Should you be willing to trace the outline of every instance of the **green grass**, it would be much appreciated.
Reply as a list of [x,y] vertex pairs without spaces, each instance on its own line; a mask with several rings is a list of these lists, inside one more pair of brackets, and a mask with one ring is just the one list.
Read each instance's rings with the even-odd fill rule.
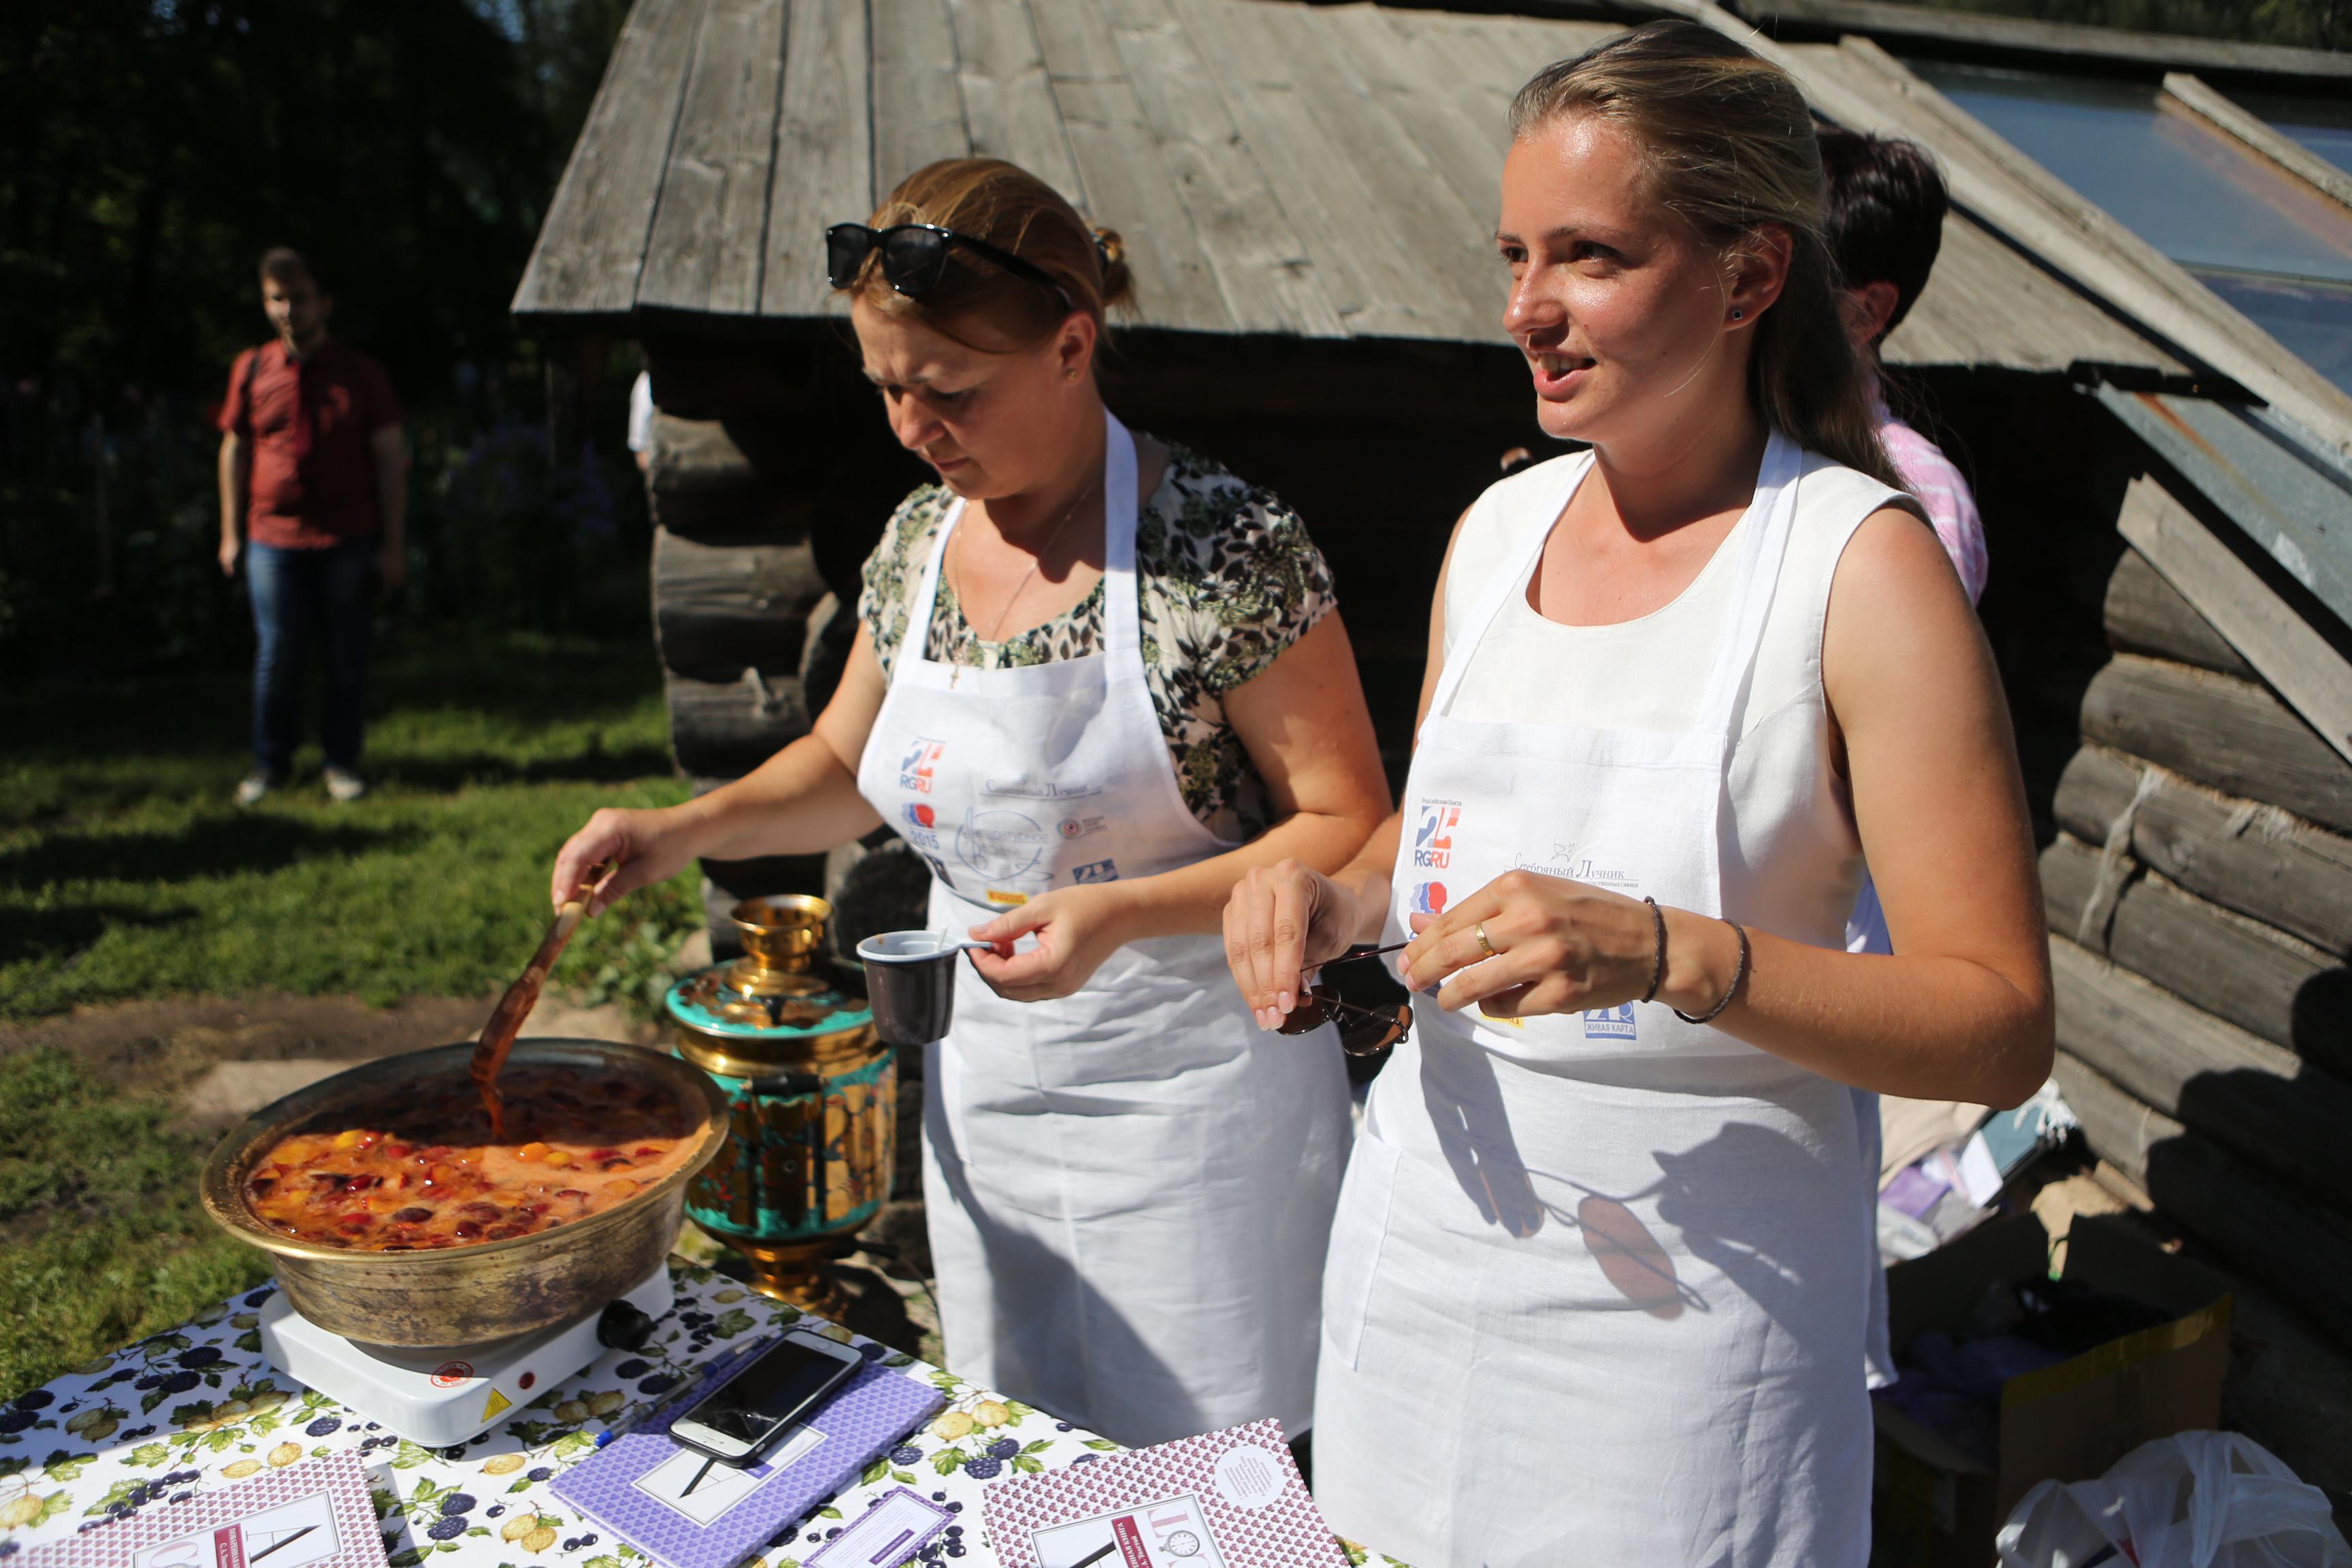
[[[600,804],[670,805],[688,793],[670,769],[657,673],[641,639],[608,647],[513,637],[391,650],[376,668],[367,766],[374,793],[352,806],[328,802],[314,772],[250,812],[228,799],[247,766],[246,681],[232,672],[176,673],[135,680],[41,685],[0,695],[0,1019],[25,1022],[85,1004],[180,994],[352,994],[377,1003],[416,994],[480,995],[513,977],[548,921],[547,871],[556,847]],[[166,1328],[267,1272],[258,1255],[219,1234],[201,1214],[194,1188],[205,1143],[173,1130],[168,1100],[105,1081],[67,1053],[45,1048],[0,1057],[0,1400],[132,1338]],[[556,972],[554,986],[633,999],[701,916],[691,870],[583,930]]]
[[200,1210],[194,1176],[205,1152],[202,1142],[170,1128],[171,1107],[160,1095],[123,1095],[54,1048],[0,1058],[0,1400],[12,1396],[127,1341],[172,1328],[205,1305],[268,1277],[263,1255],[217,1230]]
[[[414,649],[379,662],[366,766],[373,793],[352,806],[329,802],[311,771],[252,811],[231,805],[230,793],[247,768],[244,680],[224,673],[46,687],[0,697],[0,733],[12,737],[0,769],[0,1019],[26,1020],[91,1003],[184,994],[351,994],[377,1004],[413,994],[471,994],[512,977],[547,922],[546,873],[560,843],[600,805],[667,805],[686,797],[687,784],[670,775],[657,675],[644,647],[610,649],[517,637],[471,647]],[[694,882],[687,877],[632,898],[625,919],[593,922],[567,952],[555,981],[574,985],[699,921]]]

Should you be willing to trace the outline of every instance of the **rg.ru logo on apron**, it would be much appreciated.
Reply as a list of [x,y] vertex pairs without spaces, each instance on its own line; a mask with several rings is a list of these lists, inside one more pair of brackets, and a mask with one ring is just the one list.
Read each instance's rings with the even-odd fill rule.
[[1412,846],[1412,864],[1416,868],[1444,870],[1450,866],[1453,831],[1460,820],[1461,807],[1458,802],[1433,801],[1421,805]]
[[921,794],[931,794],[936,766],[944,751],[943,742],[918,737],[908,745],[899,768],[899,785],[901,789]]

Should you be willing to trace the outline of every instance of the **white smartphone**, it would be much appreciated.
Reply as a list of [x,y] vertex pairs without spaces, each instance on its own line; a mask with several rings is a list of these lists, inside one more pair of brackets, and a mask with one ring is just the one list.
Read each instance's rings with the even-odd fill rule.
[[785,1430],[848,1379],[864,1362],[857,1350],[807,1331],[793,1331],[731,1376],[669,1425],[672,1440],[724,1464],[744,1465],[755,1462]]

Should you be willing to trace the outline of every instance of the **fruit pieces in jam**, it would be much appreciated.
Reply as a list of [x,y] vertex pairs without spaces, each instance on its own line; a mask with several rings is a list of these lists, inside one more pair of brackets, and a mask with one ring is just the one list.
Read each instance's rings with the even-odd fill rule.
[[280,1236],[356,1251],[409,1251],[458,1247],[528,1235],[612,1208],[677,1169],[695,1144],[699,1123],[659,1088],[623,1074],[590,1075],[548,1068],[509,1068],[500,1081],[508,1110],[505,1137],[494,1137],[472,1080],[459,1074],[416,1085],[404,1106],[374,1115],[356,1107],[327,1114],[282,1139],[254,1164],[243,1188],[247,1206],[262,1226]]

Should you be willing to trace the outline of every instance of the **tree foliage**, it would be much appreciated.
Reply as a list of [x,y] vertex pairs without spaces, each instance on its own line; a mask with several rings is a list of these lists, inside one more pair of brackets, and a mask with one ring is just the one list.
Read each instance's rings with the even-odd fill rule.
[[[215,527],[211,420],[237,351],[268,339],[255,264],[268,246],[301,249],[336,304],[331,330],[383,362],[410,412],[421,579],[407,613],[446,613],[473,577],[433,569],[457,528],[487,527],[473,553],[539,540],[530,530],[465,511],[484,440],[502,453],[543,416],[536,345],[519,340],[508,308],[542,216],[628,9],[628,0],[12,0],[0,6],[0,666],[133,664],[203,653],[233,658],[243,642],[241,594],[209,562]],[[541,452],[532,469],[581,488],[571,463]],[[512,505],[548,513],[543,484]]]
[[378,353],[404,389],[446,386],[454,364],[492,361],[511,350],[507,302],[625,7],[625,0],[520,0],[496,6],[458,0],[15,0],[0,15],[0,369],[79,383],[86,396],[206,386],[223,379],[230,354],[268,334],[258,310],[253,263],[262,247],[289,243],[308,253],[338,304],[337,331]]

